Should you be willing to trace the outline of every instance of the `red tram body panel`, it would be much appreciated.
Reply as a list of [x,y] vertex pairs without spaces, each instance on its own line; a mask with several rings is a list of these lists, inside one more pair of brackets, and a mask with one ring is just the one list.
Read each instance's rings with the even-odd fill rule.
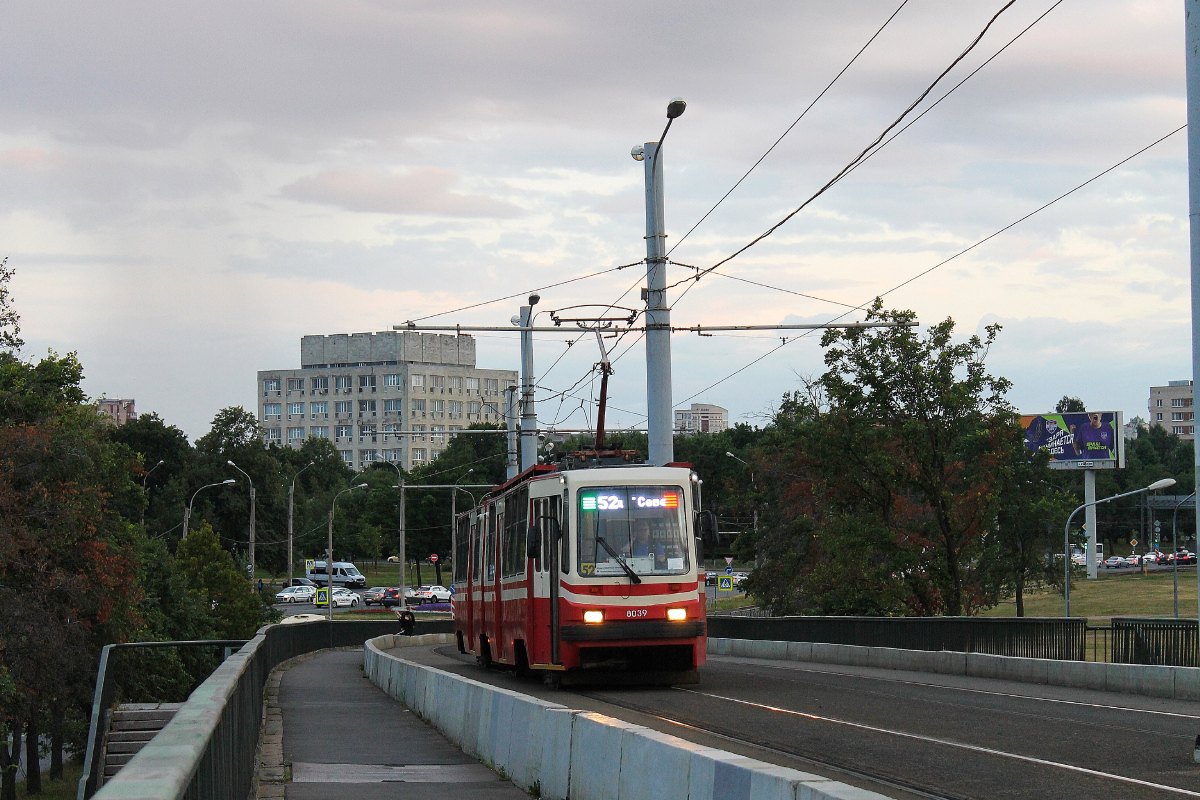
[[454,619],[459,650],[474,654],[484,666],[494,662],[541,673],[553,682],[620,681],[668,683],[695,683],[706,653],[705,592],[695,539],[696,478],[687,467],[619,466],[560,471],[540,464],[495,489],[475,508],[457,517],[454,532]]

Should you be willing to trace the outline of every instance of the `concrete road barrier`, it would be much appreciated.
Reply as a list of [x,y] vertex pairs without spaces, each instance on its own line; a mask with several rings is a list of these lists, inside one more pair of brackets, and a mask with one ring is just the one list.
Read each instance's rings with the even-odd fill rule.
[[[386,635],[365,642],[363,671],[373,683],[406,705],[468,753],[510,778],[514,783],[549,800],[629,800],[649,798],[668,800],[888,800],[886,796],[814,775],[697,744],[598,713],[580,711],[404,660],[395,650],[408,646],[452,642],[448,633],[411,637]],[[793,643],[770,643],[775,646],[757,651],[787,657]],[[741,652],[749,653],[750,647],[739,645]]]
[[818,643],[708,638],[708,653],[730,656],[873,667],[888,669],[998,679],[1029,683],[1098,690],[1182,700],[1200,701],[1200,668],[1068,661],[945,651],[928,651]]

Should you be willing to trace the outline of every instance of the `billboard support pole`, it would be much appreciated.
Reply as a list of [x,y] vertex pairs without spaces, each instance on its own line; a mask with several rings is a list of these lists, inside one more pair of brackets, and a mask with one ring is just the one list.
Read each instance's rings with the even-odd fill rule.
[[[1193,398],[1195,394],[1195,379],[1200,376],[1200,0],[1185,0],[1185,63],[1188,130],[1187,134],[1188,152],[1190,243],[1191,311],[1193,386]],[[1200,467],[1200,446],[1196,446],[1195,464]],[[1198,540],[1200,545],[1200,512],[1196,515]],[[1197,572],[1197,592],[1200,599],[1200,568]]]
[[1096,549],[1097,545],[1096,493],[1096,470],[1088,469],[1084,471],[1084,500],[1088,505],[1085,511],[1085,523],[1088,536],[1088,546],[1086,554],[1086,571],[1088,579],[1097,579]]

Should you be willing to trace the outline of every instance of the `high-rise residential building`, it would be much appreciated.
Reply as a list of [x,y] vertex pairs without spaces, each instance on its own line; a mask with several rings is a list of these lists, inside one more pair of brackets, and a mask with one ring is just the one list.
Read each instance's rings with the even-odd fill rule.
[[1190,380],[1168,381],[1167,386],[1154,386],[1150,388],[1150,397],[1148,403],[1148,425],[1162,427],[1188,441],[1193,441],[1195,437],[1195,428],[1193,386]]
[[301,368],[257,372],[258,416],[265,442],[298,449],[309,438],[325,438],[334,443],[345,463],[361,471],[381,457],[408,470],[434,460],[455,433],[477,422],[505,424],[507,388],[516,384],[517,371],[476,368],[475,343],[473,336],[429,334],[408,331],[304,336],[301,340]]
[[728,409],[709,404],[693,403],[689,409],[675,411],[675,428],[677,432],[686,433],[693,433],[698,431],[713,432],[723,431],[729,427]]
[[126,422],[137,418],[134,399],[111,399],[102,397],[98,401],[98,412],[114,425],[122,425]]

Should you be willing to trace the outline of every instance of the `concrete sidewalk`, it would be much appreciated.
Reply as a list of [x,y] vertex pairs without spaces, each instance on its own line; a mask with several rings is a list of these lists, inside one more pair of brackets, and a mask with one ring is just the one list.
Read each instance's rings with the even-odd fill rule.
[[291,782],[286,784],[286,797],[293,800],[335,799],[376,800],[414,798],[425,800],[528,798],[527,794],[464,753],[402,705],[374,686],[362,674],[362,651],[327,651],[298,663],[283,673],[277,702],[282,713],[284,762],[291,765]]

